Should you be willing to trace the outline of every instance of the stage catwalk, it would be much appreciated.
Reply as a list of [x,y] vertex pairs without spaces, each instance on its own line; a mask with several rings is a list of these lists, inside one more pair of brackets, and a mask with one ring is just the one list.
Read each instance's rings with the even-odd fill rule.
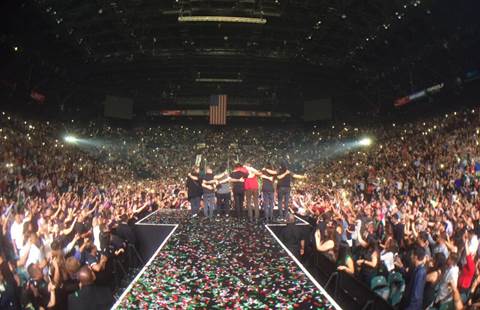
[[155,255],[126,290],[114,307],[118,309],[271,309],[333,309],[337,307],[331,298],[311,281],[264,225],[253,225],[242,219],[231,218],[222,218],[212,221],[206,221],[199,217],[191,219],[186,212],[155,213],[143,220],[141,224],[172,224],[172,231]]

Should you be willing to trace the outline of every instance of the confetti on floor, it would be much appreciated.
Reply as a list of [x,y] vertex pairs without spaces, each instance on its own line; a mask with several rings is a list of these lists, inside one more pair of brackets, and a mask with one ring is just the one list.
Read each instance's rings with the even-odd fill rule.
[[332,305],[273,238],[263,225],[252,225],[243,219],[239,220],[231,217],[208,221],[201,218],[191,219],[186,212],[166,213],[157,212],[143,221],[143,223],[167,224],[176,223],[181,224],[157,256],[133,285],[131,289],[119,304],[118,309],[334,309]]

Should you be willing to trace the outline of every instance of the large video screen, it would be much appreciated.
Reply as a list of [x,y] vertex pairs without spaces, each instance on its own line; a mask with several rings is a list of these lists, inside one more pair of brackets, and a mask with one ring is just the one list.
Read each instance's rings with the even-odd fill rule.
[[104,102],[103,101],[104,107],[104,116],[107,117],[121,119],[133,119],[133,99],[127,98],[112,96],[107,95]]
[[315,121],[328,120],[332,119],[332,98],[322,98],[324,99],[319,99],[307,101],[304,102],[304,115],[303,117],[304,121]]

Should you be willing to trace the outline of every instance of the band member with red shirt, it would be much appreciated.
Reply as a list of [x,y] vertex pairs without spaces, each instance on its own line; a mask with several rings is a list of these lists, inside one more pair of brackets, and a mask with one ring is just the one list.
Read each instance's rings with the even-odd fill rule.
[[[248,171],[248,175],[245,179],[245,187],[246,201],[248,212],[249,221],[252,222],[254,221],[253,216],[253,212],[255,216],[255,221],[259,221],[259,216],[258,187],[258,181],[257,177],[262,174],[259,172],[248,163],[245,163],[245,167]],[[252,211],[252,205],[251,203],[253,199],[253,205],[254,209]]]

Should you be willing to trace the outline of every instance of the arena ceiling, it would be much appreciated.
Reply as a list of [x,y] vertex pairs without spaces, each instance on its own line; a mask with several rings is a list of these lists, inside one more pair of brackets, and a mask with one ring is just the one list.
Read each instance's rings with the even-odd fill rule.
[[[478,53],[471,52],[471,57],[465,57],[465,51],[478,46],[478,1],[470,0],[451,1],[417,0],[163,0],[42,0],[20,1],[6,0],[0,13],[6,30],[1,37],[2,46],[19,47],[17,52],[27,55],[43,68],[32,73],[41,87],[70,90],[92,90],[104,93],[113,93],[136,97],[163,98],[203,95],[222,91],[239,96],[259,97],[272,101],[299,96],[324,96],[327,92],[355,89],[363,93],[362,97],[372,97],[373,93],[379,98],[404,95],[421,83],[435,82],[478,63]],[[265,24],[219,22],[180,22],[178,17],[222,16],[264,19]]]

